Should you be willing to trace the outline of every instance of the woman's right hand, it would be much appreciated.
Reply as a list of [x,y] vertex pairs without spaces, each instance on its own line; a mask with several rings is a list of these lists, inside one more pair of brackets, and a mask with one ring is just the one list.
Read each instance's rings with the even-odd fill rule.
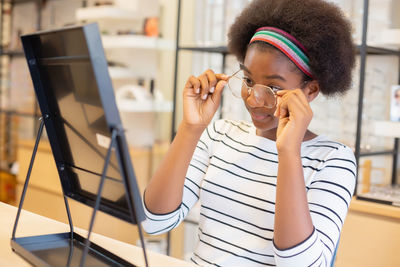
[[223,89],[227,82],[229,76],[222,74],[215,74],[210,68],[198,77],[192,76],[187,80],[183,93],[183,123],[187,126],[201,130],[201,131],[205,129],[211,121],[220,104],[221,97]]

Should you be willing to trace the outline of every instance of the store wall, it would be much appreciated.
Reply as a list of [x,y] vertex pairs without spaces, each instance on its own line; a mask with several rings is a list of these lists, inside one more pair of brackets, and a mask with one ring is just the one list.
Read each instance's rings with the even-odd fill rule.
[[[400,266],[400,254],[397,250],[400,245],[400,220],[389,216],[373,215],[351,209],[345,222],[339,248],[336,266],[342,267],[353,266]],[[364,149],[384,149],[392,147],[392,139],[376,136],[372,131],[369,123],[375,120],[387,119],[388,113],[388,91],[391,85],[397,83],[398,67],[398,60],[385,56],[373,56],[368,59],[367,68],[365,111],[362,145]],[[315,119],[310,127],[318,133],[324,133],[353,147],[355,141],[356,118],[358,95],[358,69],[355,69],[353,89],[343,98],[326,99],[320,96],[313,104]],[[32,182],[24,208],[29,210],[58,220],[67,222],[57,173],[49,149],[43,148],[39,154],[32,177]],[[207,68],[212,68],[219,72],[221,65],[221,55],[206,55],[180,51],[179,58],[177,105],[177,126],[182,118],[182,90],[187,78],[192,74],[198,75]],[[181,24],[181,45],[195,45],[207,40],[214,33],[204,30],[201,34],[192,29],[200,29],[206,26],[207,20],[202,26],[196,18],[200,15],[196,10],[196,0],[183,0]],[[137,243],[137,229],[133,226],[101,213],[97,219],[95,231],[126,242]],[[172,100],[173,71],[175,63],[175,51],[165,51],[160,53],[158,86],[166,98]],[[164,38],[175,39],[177,7],[177,0],[160,0],[161,32]],[[148,151],[143,150],[141,155],[133,153],[133,163],[137,173],[142,191],[158,161],[153,159],[163,155],[150,155]],[[373,161],[373,184],[385,184],[389,182],[391,164],[390,157],[368,158]],[[360,10],[362,1],[336,1],[342,5],[354,24],[354,39],[360,40],[361,15]],[[382,8],[390,2],[385,0],[381,7],[377,6],[378,1],[373,1],[371,12],[378,12],[372,20],[369,38],[373,41],[379,39],[377,27],[390,24],[385,20],[381,20],[379,16],[386,14]],[[33,145],[22,144],[18,151],[20,166],[18,190],[19,195],[25,176]],[[158,118],[155,129],[161,140],[169,140],[170,133],[171,114],[163,114]],[[72,210],[77,211],[76,226],[86,228],[91,210],[71,200]],[[248,119],[245,109],[240,109],[239,101],[229,100],[230,105],[225,107],[225,114],[240,119]],[[21,118],[21,135],[31,139],[34,135],[33,120]],[[179,248],[172,255],[181,256],[183,252],[182,243],[182,227],[176,230],[179,236],[173,243]],[[237,65],[235,58],[228,56],[227,73],[233,73]],[[48,23],[61,23],[58,12],[49,12]],[[15,100],[21,94],[32,94],[33,89],[21,84],[21,90],[31,90],[30,92],[18,91],[13,92]],[[216,44],[222,44],[226,35],[226,29],[215,31],[225,37],[217,36]],[[11,64],[12,70],[18,69],[26,63],[22,59]],[[17,73],[13,71],[13,80],[20,83],[24,80],[19,79]],[[192,236],[197,227],[192,227],[187,235]],[[229,18],[233,19],[235,13],[228,13]],[[241,10],[236,6],[234,11]],[[199,40],[197,34],[204,39]],[[216,0],[214,4],[221,2]]]

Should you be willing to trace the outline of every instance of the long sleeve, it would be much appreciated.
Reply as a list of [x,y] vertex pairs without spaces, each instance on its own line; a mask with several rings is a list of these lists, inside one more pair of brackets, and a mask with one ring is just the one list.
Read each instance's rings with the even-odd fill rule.
[[146,219],[142,224],[142,226],[147,233],[152,234],[160,234],[171,230],[179,225],[187,215],[189,211],[196,203],[199,199],[201,184],[208,167],[210,158],[210,150],[212,146],[212,138],[210,134],[210,127],[214,127],[211,124],[203,133],[196,147],[187,172],[184,184],[182,202],[176,210],[166,214],[155,214],[149,211],[144,203],[144,207]]
[[307,187],[307,198],[314,229],[312,233],[307,239],[293,247],[284,250],[280,250],[274,245],[275,258],[277,266],[330,266],[335,249],[339,239],[344,220],[346,216],[355,186],[357,170],[353,153],[349,147],[336,145],[327,158],[323,159],[318,159],[321,167],[312,170],[315,174],[311,182]]

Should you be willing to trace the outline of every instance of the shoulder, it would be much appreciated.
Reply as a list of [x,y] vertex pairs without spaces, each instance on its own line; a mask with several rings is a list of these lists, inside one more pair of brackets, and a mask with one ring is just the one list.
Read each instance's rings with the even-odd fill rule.
[[302,146],[304,150],[305,150],[310,153],[311,152],[315,152],[326,156],[334,154],[342,154],[342,155],[350,158],[354,158],[354,154],[352,149],[348,146],[340,142],[332,140],[327,137],[323,135],[320,135],[311,140],[304,142]]
[[319,161],[322,165],[321,164],[322,169],[343,170],[355,177],[356,176],[357,168],[355,157],[353,150],[348,146],[340,142],[334,141],[330,139],[325,136],[319,136],[314,140],[306,145],[303,151],[303,157],[307,160]]
[[336,164],[343,163],[341,164],[348,163],[355,168],[356,166],[356,162],[353,150],[348,146],[338,141],[334,141],[323,135],[322,135],[304,143],[302,148],[303,155],[307,157],[317,158],[323,162],[333,161],[337,161]]

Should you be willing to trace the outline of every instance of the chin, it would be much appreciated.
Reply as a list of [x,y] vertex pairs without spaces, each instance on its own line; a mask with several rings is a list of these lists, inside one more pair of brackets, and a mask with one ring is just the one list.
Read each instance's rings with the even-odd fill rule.
[[252,117],[252,121],[254,125],[259,131],[264,132],[277,128],[278,124],[278,119],[272,116],[268,116],[268,117],[262,120],[257,120],[253,118]]

